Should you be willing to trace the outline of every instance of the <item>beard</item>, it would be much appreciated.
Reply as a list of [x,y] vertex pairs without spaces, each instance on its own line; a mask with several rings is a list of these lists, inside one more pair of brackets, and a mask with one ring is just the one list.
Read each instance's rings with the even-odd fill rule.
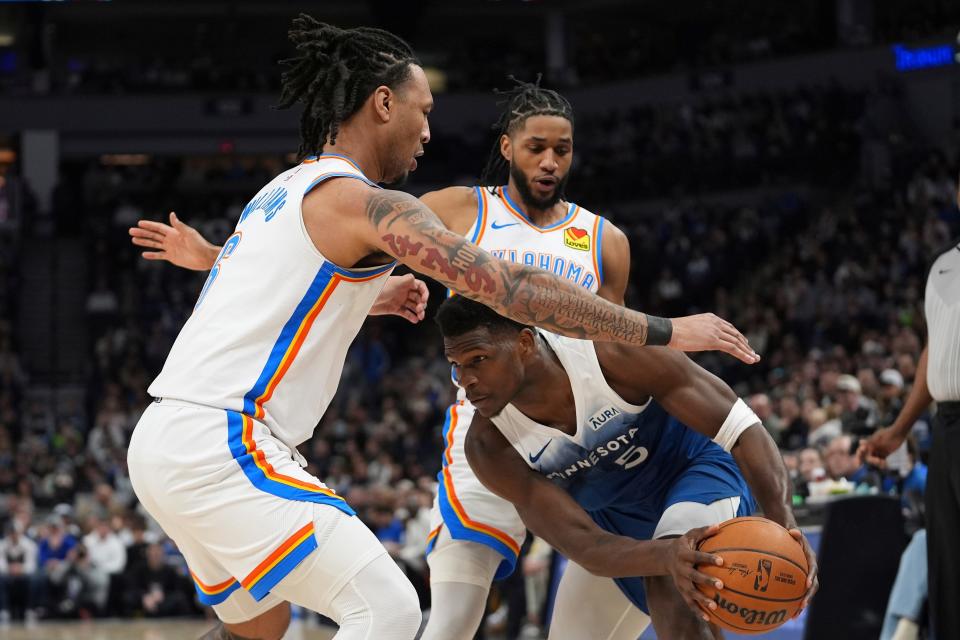
[[410,173],[409,171],[406,171],[395,177],[390,181],[383,184],[384,187],[390,189],[398,189],[404,186],[408,181]]
[[537,197],[530,188],[527,177],[521,170],[511,163],[509,169],[510,175],[520,195],[522,201],[527,207],[540,210],[545,210],[551,208],[565,196],[565,189],[569,176],[569,172],[559,180],[551,196],[544,198]]

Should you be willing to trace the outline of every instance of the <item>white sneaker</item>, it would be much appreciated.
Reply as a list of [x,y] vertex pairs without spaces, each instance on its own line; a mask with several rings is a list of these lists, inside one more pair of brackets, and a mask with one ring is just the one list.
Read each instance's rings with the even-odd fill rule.
[[0,610],[0,625],[4,626],[8,626],[10,622],[11,618],[10,612],[7,610]]
[[33,626],[37,624],[38,618],[36,610],[32,609],[26,609],[24,618],[26,626]]

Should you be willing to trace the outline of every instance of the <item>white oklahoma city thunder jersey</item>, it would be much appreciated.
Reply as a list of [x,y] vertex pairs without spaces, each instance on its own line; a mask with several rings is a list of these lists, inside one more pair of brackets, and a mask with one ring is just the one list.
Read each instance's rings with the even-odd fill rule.
[[312,158],[276,177],[259,192],[244,209],[234,233],[227,240],[201,292],[195,308],[175,342],[161,372],[149,388],[151,396],[177,399],[240,412],[265,423],[275,436],[292,448],[309,438],[337,389],[346,353],[394,265],[366,269],[347,269],[331,263],[316,249],[305,228],[300,207],[305,194],[330,177],[360,179],[374,186],[352,161],[343,156],[327,155]]
[[465,237],[499,258],[544,269],[575,282],[595,293],[603,281],[602,264],[602,233],[605,220],[573,203],[569,204],[567,214],[562,220],[547,227],[540,227],[532,223],[511,200],[505,187],[476,187],[478,206],[477,218]]

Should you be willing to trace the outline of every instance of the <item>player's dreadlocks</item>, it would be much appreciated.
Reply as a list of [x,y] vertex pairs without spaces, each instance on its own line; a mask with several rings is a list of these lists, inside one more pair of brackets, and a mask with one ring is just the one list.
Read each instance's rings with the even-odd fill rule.
[[278,107],[287,108],[298,102],[305,104],[301,120],[301,155],[318,154],[326,141],[335,144],[340,124],[356,112],[374,89],[381,84],[393,88],[409,77],[409,64],[419,64],[411,47],[402,39],[384,30],[365,27],[342,29],[318,21],[309,15],[301,14],[293,23],[289,36],[299,55],[280,62],[290,68],[282,74],[282,91]]
[[508,76],[515,86],[507,91],[495,90],[496,94],[506,98],[498,104],[505,104],[505,108],[493,127],[496,133],[494,143],[481,177],[481,184],[486,185],[502,184],[506,180],[508,173],[508,164],[500,151],[500,137],[505,134],[509,135],[521,127],[528,118],[541,115],[558,116],[565,118],[573,125],[573,110],[569,102],[557,92],[540,86],[541,74],[538,74],[534,83],[520,81],[513,76]]

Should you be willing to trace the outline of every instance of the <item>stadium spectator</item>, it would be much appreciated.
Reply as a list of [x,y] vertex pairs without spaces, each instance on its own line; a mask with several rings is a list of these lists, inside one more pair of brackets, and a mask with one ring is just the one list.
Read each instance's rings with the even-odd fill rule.
[[775,442],[781,442],[784,427],[780,416],[775,413],[769,396],[765,393],[753,394],[748,400],[748,404],[760,420]]
[[7,534],[0,542],[0,623],[10,622],[14,608],[23,612],[32,611],[34,607],[30,585],[31,576],[37,571],[37,544],[23,534],[18,523],[14,522],[7,527]]
[[84,537],[82,542],[86,555],[77,566],[87,588],[85,592],[96,611],[103,611],[106,607],[111,577],[122,572],[126,564],[126,549],[118,536],[112,531],[108,519],[95,517],[91,518],[92,524],[90,532]]
[[[60,516],[55,515],[50,517],[38,532],[39,538],[37,568],[31,581],[33,592],[32,601],[41,614],[49,612],[59,611],[67,591],[67,580],[72,571],[76,556],[75,549],[78,543],[76,537],[65,529],[63,521]],[[36,619],[38,611],[28,609],[26,613],[27,619]]]
[[184,615],[191,612],[191,601],[187,596],[189,584],[176,570],[167,564],[163,547],[155,543],[146,547],[146,564],[139,572],[129,574],[129,582],[125,591],[126,610],[148,617],[160,617]]
[[832,480],[846,479],[856,485],[867,480],[868,476],[868,470],[866,466],[857,455],[854,438],[847,434],[841,434],[830,441],[825,450],[824,458],[827,475]]
[[876,428],[877,418],[877,409],[876,402],[863,395],[861,382],[856,376],[845,374],[839,377],[836,384],[836,391],[841,410],[841,427],[843,432],[857,436],[869,435]]
[[809,484],[813,482],[819,482],[826,478],[826,472],[823,458],[819,450],[813,447],[809,447],[802,450],[799,455],[799,463],[798,467],[799,477],[799,481],[794,491],[799,495],[806,497],[810,496]]

